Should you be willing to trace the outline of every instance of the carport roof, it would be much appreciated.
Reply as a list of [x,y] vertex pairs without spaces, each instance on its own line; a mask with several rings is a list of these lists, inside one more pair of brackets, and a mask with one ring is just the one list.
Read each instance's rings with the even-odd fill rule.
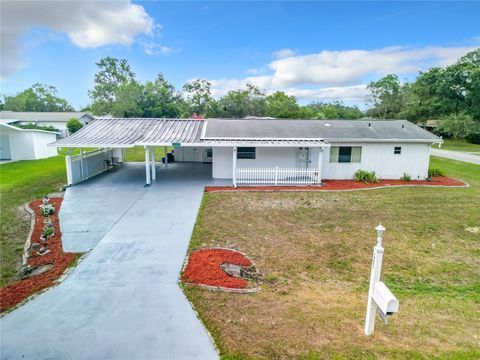
[[132,147],[137,145],[156,146],[169,146],[177,144],[181,145],[200,146],[324,146],[326,142],[411,142],[428,143],[441,142],[440,138],[417,126],[405,120],[281,120],[247,119],[240,120],[228,119],[210,119],[206,120],[188,119],[132,118],[99,118],[95,121],[86,126],[71,136],[60,140],[50,145],[61,147]]

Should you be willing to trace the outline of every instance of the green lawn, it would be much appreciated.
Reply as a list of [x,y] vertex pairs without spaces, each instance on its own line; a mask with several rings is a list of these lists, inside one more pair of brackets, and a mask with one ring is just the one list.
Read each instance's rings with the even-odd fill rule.
[[[245,295],[210,291],[192,286],[185,286],[185,292],[218,345],[225,359],[416,358],[439,358],[460,359],[480,358],[480,205],[480,166],[437,158],[432,158],[431,166],[445,170],[448,175],[465,180],[471,184],[471,188],[398,188],[352,192],[272,192],[206,193],[192,237],[191,248],[214,246],[238,249],[252,258],[263,278],[258,293]],[[377,320],[375,336],[368,338],[364,336],[363,331],[372,249],[375,243],[375,226],[381,221],[385,227],[383,279],[400,301],[400,311],[385,325]]]
[[[440,148],[445,150],[459,151],[464,152],[471,152],[475,153],[480,154],[480,144],[473,144],[463,140],[444,139],[444,143],[442,144]],[[432,147],[438,148],[439,148],[439,147],[438,143]]]
[[[141,162],[145,161],[145,152],[144,148],[140,146],[137,146],[132,148],[128,148],[126,151],[126,161],[135,162]],[[155,147],[155,157],[157,162],[160,162],[162,157],[164,156],[164,147]],[[170,146],[168,151],[171,151],[172,147],[171,149]]]
[[65,160],[62,155],[50,158],[39,160],[13,162],[0,165],[0,256],[1,262],[0,287],[15,279],[21,262],[21,256],[24,244],[27,238],[30,226],[30,220],[22,208],[24,203],[41,197],[51,192],[57,191],[60,187],[66,183]]

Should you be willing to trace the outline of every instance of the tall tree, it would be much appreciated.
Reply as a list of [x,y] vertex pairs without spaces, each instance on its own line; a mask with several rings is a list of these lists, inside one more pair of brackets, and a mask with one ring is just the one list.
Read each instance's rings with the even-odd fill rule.
[[297,103],[297,99],[293,96],[287,96],[284,92],[278,91],[266,97],[266,115],[271,117],[282,118],[292,118],[299,117],[299,111],[300,107]]
[[99,115],[104,115],[112,112],[115,103],[122,88],[127,84],[136,82],[135,75],[131,69],[126,59],[119,59],[111,57],[102,58],[97,64],[98,70],[94,78],[94,88],[89,93],[92,100],[91,108],[93,113]]
[[158,74],[156,79],[152,82],[146,82],[144,86],[142,105],[144,117],[164,117],[169,118],[184,117],[188,117],[188,108],[180,93],[177,92],[173,84],[167,81],[162,74]]
[[229,92],[215,103],[207,114],[208,117],[242,118],[248,116],[264,116],[265,112],[265,94],[258,88],[248,83],[245,89],[233,90]]
[[189,115],[195,114],[203,115],[206,113],[208,105],[212,101],[211,94],[211,83],[205,80],[197,79],[186,83],[183,87],[184,92],[186,93],[187,103],[189,110]]
[[395,117],[397,113],[399,113],[402,107],[402,87],[397,75],[393,74],[390,74],[377,81],[373,81],[368,84],[367,87],[371,94],[371,101],[374,106],[373,112],[379,117],[385,119],[388,117]]
[[4,96],[3,110],[16,111],[39,112],[74,111],[73,107],[64,99],[57,96],[57,92],[56,87],[40,83],[36,83],[31,87],[13,96]]

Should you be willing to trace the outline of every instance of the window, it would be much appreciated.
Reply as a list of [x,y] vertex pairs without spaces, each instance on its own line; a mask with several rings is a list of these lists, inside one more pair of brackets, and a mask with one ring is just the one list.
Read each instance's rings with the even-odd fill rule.
[[395,148],[394,146],[394,154],[401,154],[401,148],[400,146],[396,146]]
[[255,159],[256,157],[256,148],[254,147],[239,147],[237,150],[237,159]]
[[213,154],[212,148],[207,148],[206,151],[206,157],[210,158],[214,155]]
[[361,153],[362,147],[339,146],[341,147],[336,146],[332,146],[330,152],[330,163],[357,163],[361,162]]

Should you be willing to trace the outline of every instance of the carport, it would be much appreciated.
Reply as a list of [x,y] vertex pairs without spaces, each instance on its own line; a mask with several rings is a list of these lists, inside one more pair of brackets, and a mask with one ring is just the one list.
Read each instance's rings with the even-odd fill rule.
[[[69,152],[66,158],[66,163],[68,186],[81,182],[98,174],[109,170],[109,162],[114,162],[122,163],[125,156],[124,149],[142,146],[145,151],[145,182],[148,187],[156,179],[157,171],[157,162],[155,151],[155,147],[163,147],[166,155],[169,147],[180,149],[184,147],[205,148],[209,146],[200,142],[203,126],[203,120],[189,119],[159,119],[131,118],[127,119],[115,118],[99,118],[81,130],[69,137],[60,140],[50,145],[62,148],[68,148]],[[168,156],[165,156],[164,168],[168,168]],[[74,149],[80,149],[80,154],[73,155]],[[83,151],[87,148],[95,148],[98,150],[88,151]]]

